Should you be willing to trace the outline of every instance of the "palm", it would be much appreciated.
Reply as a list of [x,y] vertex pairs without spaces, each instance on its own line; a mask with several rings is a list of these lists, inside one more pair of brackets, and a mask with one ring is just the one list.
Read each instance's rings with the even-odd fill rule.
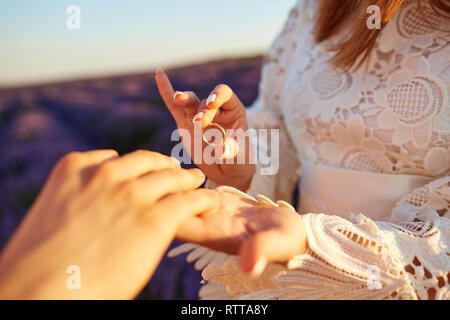
[[[233,185],[245,176],[249,170],[249,164],[229,164],[214,162],[211,164],[206,163],[206,160],[201,163],[196,164],[209,178],[224,185]],[[235,129],[233,130],[242,129],[247,130],[247,125],[243,118],[236,115],[239,111],[235,109],[233,110],[221,110],[219,109],[214,121],[222,126],[225,130]],[[179,128],[187,129],[192,137],[196,138],[194,134],[194,126],[191,117],[186,114],[176,123]],[[189,141],[191,145],[185,145],[185,147],[188,151],[192,159],[194,159],[193,142]],[[249,153],[248,149],[249,147],[247,144],[246,149],[242,148],[241,152],[246,152],[247,156]],[[208,145],[202,143],[203,149]]]
[[[300,245],[298,238],[301,230],[297,229],[299,216],[291,210],[277,207],[269,208],[267,204],[252,200],[228,189],[217,189],[221,197],[221,202],[217,210],[197,217],[194,217],[184,223],[182,228],[179,232],[180,239],[198,243],[214,250],[224,252],[230,254],[237,254],[245,241],[262,232],[268,233],[276,235],[274,239],[279,244],[278,253],[286,256],[290,255],[293,250],[293,243],[296,248]],[[183,234],[190,234],[189,239],[184,239]],[[193,240],[192,234],[196,235]]]

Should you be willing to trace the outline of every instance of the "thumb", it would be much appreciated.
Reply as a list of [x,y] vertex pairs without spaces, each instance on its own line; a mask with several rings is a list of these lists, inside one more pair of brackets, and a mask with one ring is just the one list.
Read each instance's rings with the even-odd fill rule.
[[278,231],[272,230],[258,232],[244,241],[240,249],[239,258],[242,269],[253,277],[257,277],[263,272],[268,261],[278,257],[277,256],[283,248],[281,239]]

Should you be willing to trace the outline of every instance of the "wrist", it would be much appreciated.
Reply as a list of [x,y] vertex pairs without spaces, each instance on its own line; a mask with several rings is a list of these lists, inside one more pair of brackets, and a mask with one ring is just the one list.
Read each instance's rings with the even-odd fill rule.
[[253,179],[255,175],[255,166],[253,165],[248,172],[248,176],[247,174],[246,177],[242,179],[239,179],[238,183],[235,187],[241,191],[247,193],[250,188],[253,181]]

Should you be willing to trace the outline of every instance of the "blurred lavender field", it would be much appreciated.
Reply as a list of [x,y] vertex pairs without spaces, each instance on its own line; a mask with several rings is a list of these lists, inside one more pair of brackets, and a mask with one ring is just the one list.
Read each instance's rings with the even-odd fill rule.
[[[170,155],[171,149],[176,142],[170,142],[170,136],[176,125],[159,97],[153,77],[153,73],[85,80],[14,89],[0,89],[0,249],[5,244],[36,197],[51,169],[60,157],[71,151],[82,151],[104,148],[112,148],[123,154],[138,149],[148,149]],[[193,90],[201,97],[206,97],[216,84],[225,83],[233,88],[246,106],[250,105],[256,98],[262,60],[261,56],[241,59],[216,61],[167,71],[176,90]],[[165,257],[149,285],[140,295],[139,299],[196,299],[201,279],[200,273],[194,270],[193,266],[185,263],[185,256],[181,256],[171,259]],[[178,245],[175,241],[171,247]]]

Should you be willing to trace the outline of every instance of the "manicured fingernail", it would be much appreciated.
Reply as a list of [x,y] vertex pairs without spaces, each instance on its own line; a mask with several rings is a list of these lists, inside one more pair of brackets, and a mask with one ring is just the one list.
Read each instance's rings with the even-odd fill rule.
[[215,102],[217,95],[215,94],[211,94],[207,99],[206,104],[208,107]]
[[174,97],[173,98],[175,99],[179,96],[183,95],[185,93],[183,92],[177,91],[174,93]]
[[194,126],[197,121],[201,121],[204,115],[204,112],[200,112],[193,117],[193,120]]
[[267,263],[265,259],[261,258],[256,262],[256,263],[251,272],[250,271],[250,276],[253,278],[259,277],[263,272],[265,269]]

